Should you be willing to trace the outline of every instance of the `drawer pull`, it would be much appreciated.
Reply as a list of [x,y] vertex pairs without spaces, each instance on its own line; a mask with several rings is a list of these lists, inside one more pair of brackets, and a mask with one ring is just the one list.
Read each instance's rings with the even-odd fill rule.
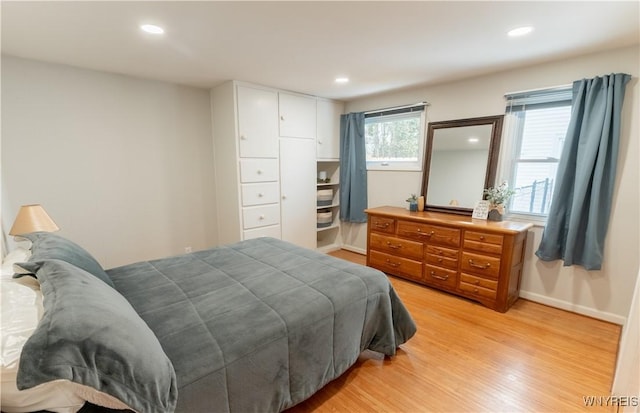
[[386,259],[386,262],[389,266],[394,267],[398,267],[402,264],[399,262],[393,262],[389,259]]
[[385,229],[389,227],[389,223],[384,223],[382,224],[378,222],[377,221],[374,225],[376,228]]
[[402,245],[400,244],[395,245],[388,241],[387,244],[388,247],[394,249],[398,249],[402,248]]
[[479,238],[482,242],[485,238],[485,237],[481,235]]
[[443,258],[438,258],[438,260],[436,260],[440,263],[441,263],[443,262]]
[[255,172],[259,175],[263,174],[262,173],[262,170],[259,169]]
[[258,197],[261,198],[264,196],[263,193],[258,193]]
[[420,228],[418,228],[417,231],[418,235],[423,236],[431,237],[435,232],[433,231],[428,232],[430,233],[422,233]]
[[471,259],[468,260],[470,266],[481,269],[486,269],[490,268],[491,264],[490,263],[482,264],[475,264],[473,260]]
[[477,293],[479,292],[478,288],[474,288],[474,292]]
[[265,218],[265,216],[264,215],[260,215],[259,218],[259,220],[264,220]]
[[443,276],[439,275],[437,275],[434,271],[430,271],[430,274],[432,278],[438,279],[444,281],[446,281],[448,279],[448,275]]

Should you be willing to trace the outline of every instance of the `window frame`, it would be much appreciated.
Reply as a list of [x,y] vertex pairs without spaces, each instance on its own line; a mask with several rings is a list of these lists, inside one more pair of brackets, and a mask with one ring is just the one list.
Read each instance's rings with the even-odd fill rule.
[[[533,159],[522,159],[521,154],[525,121],[518,117],[523,117],[527,110],[572,106],[572,85],[565,85],[552,88],[506,94],[507,104],[505,114],[505,137],[504,141],[509,142],[510,149],[506,152],[510,154],[506,167],[502,168],[511,188],[515,188],[515,179],[519,164],[552,163],[559,164],[561,158]],[[511,213],[514,197],[509,200],[507,207],[509,219],[527,221],[536,224],[544,225],[548,217],[548,213],[516,211]]]
[[[367,119],[382,119],[405,118],[418,112],[420,120],[419,123],[418,150],[416,161],[371,161],[366,158],[366,165],[367,171],[410,171],[421,172],[423,169],[423,165],[425,153],[426,139],[426,104],[413,106],[392,110],[385,110],[374,112],[369,112],[365,114],[365,129],[366,129]],[[366,139],[366,131],[365,132],[365,141]]]

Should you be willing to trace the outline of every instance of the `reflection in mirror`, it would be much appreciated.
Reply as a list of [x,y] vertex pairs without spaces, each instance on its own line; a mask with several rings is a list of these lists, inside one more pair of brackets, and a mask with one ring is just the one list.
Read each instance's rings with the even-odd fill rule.
[[483,190],[494,184],[495,174],[503,115],[488,117],[429,123],[427,153],[425,159],[422,193],[426,195],[427,210],[432,210],[470,214],[478,200],[483,199]]

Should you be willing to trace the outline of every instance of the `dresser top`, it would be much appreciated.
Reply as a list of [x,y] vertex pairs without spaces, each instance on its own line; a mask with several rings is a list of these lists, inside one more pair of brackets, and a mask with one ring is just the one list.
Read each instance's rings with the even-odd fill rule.
[[478,219],[474,219],[470,216],[436,212],[413,212],[404,208],[389,206],[383,206],[381,207],[371,208],[364,210],[367,214],[379,216],[383,216],[433,224],[452,225],[492,231],[495,232],[512,233],[525,231],[534,226],[530,223],[510,221],[493,221]]

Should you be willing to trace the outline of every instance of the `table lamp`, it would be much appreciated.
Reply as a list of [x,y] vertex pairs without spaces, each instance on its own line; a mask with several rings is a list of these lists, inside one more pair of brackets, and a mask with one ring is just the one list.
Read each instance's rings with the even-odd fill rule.
[[38,204],[32,205],[24,205],[20,208],[13,225],[9,233],[12,236],[25,234],[38,231],[53,232],[58,231],[59,228],[47,213],[42,206]]

